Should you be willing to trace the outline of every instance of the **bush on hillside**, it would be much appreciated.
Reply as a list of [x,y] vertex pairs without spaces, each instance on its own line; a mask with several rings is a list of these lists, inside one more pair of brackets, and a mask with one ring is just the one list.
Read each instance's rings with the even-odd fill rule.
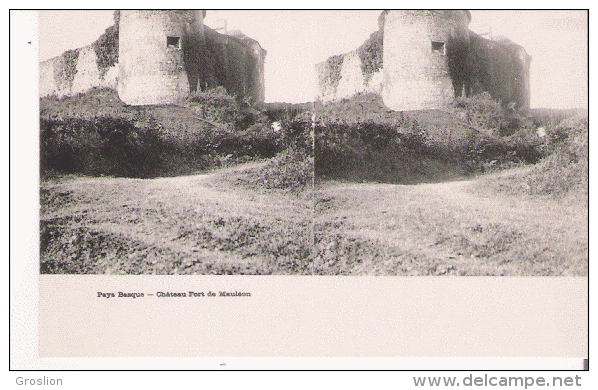
[[223,159],[229,162],[242,162],[258,158],[271,157],[286,148],[282,133],[272,129],[262,112],[252,107],[239,107],[234,98],[220,89],[195,94],[185,106],[149,106],[131,107],[123,105],[114,93],[109,93],[104,90],[96,90],[89,93],[62,99],[44,99],[40,102],[41,152],[41,164],[42,174],[49,172],[80,173],[92,175],[108,175],[132,177],[145,177],[186,173],[220,166]]
[[461,114],[466,123],[479,130],[486,130],[491,132],[498,136],[506,136],[514,134],[519,129],[527,127],[532,127],[532,120],[528,118],[511,108],[504,108],[499,101],[493,100],[488,91],[483,93],[469,97],[459,97],[454,100],[453,106],[456,112]]
[[239,106],[234,96],[227,94],[225,87],[215,87],[204,92],[198,91],[190,95],[188,100],[191,104],[190,105],[199,116],[206,120],[222,123],[234,123],[240,113]]
[[314,171],[314,163],[311,132],[311,122],[298,117],[294,119],[282,121],[278,146],[282,151],[262,165],[225,174],[225,180],[254,189],[267,191],[274,190],[281,190],[299,194],[311,187]]
[[512,193],[522,193],[530,195],[547,195],[558,198],[571,194],[584,196],[587,202],[589,169],[588,160],[589,149],[588,138],[588,124],[587,117],[573,117],[562,121],[553,128],[548,129],[548,134],[558,134],[555,138],[549,139],[546,148],[546,156],[531,169],[522,173],[518,172],[492,180],[489,185],[503,192]]
[[236,175],[235,180],[236,184],[240,184],[253,189],[262,190],[282,190],[297,194],[311,188],[314,170],[313,157],[293,148],[282,152],[262,166],[245,170]]
[[421,162],[436,158],[444,161],[451,158],[450,154],[442,155],[442,151],[427,136],[424,130],[416,124],[406,120],[401,124],[378,123],[374,121],[350,122],[340,121],[317,122],[315,129],[315,169],[317,178],[326,178],[374,181],[407,182],[418,181],[417,177],[421,177],[423,172],[412,172],[407,167],[412,168]]
[[204,165],[201,152],[192,154],[192,150],[199,150],[200,139],[195,139],[197,143],[185,144],[179,139],[170,135],[157,123],[140,127],[133,121],[121,118],[98,117],[91,119],[72,118],[62,119],[42,119],[40,123],[40,140],[41,144],[40,163],[42,172],[53,171],[68,173],[81,173],[91,175],[105,175],[135,177],[151,177],[188,165]]
[[502,169],[522,164],[537,163],[546,153],[546,141],[539,137],[527,119],[519,114],[503,108],[487,94],[457,99],[453,109],[396,112],[387,109],[379,97],[363,94],[319,107],[315,139],[316,155],[316,170],[318,177],[354,180],[370,180],[402,183],[422,180],[443,179],[442,166],[453,176],[458,172],[470,174],[493,169]]

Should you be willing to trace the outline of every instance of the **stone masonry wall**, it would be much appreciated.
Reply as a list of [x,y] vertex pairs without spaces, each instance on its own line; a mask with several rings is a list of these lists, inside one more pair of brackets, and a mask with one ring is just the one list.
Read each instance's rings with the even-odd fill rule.
[[[197,86],[197,77],[193,89],[187,69],[199,69],[199,64],[189,62],[186,54],[190,36],[201,34],[203,30],[203,20],[197,11],[180,11],[124,10],[120,12],[119,35],[119,74],[118,93],[121,100],[128,104],[134,105],[157,104],[171,104],[185,99]],[[177,44],[168,44],[167,37],[174,37],[178,39]],[[202,56],[196,56],[196,61]]]
[[530,83],[529,70],[531,58],[522,47],[507,40],[489,40],[470,32],[470,42],[468,54],[466,61],[468,69],[466,83],[467,95],[475,94],[486,91],[495,99],[500,101],[504,104],[515,104],[516,108],[527,109],[530,104]]
[[349,98],[354,95],[360,93],[371,93],[380,94],[382,86],[382,71],[381,69],[366,78],[362,71],[361,60],[356,50],[342,55],[342,62],[337,82],[329,82],[333,74],[327,62],[320,63],[315,67],[319,76],[319,88],[318,99],[324,102],[339,100],[345,98]]
[[461,85],[455,88],[454,83],[456,73],[453,69],[453,64],[458,63],[455,58],[463,55],[461,48],[467,47],[469,15],[468,11],[432,10],[417,11],[403,10],[392,10],[386,14],[384,22],[383,60],[384,72],[382,95],[384,103],[388,108],[400,111],[434,109],[440,108],[452,102]]
[[[435,108],[439,104],[445,104],[464,92],[468,96],[486,91],[495,99],[506,105],[514,104],[517,108],[528,109],[530,100],[530,80],[529,69],[531,59],[523,47],[505,39],[488,40],[466,29],[468,13],[434,14],[429,10],[432,22],[413,11],[393,15],[389,10],[381,15],[381,30],[375,33],[356,51],[334,56],[316,66],[318,81],[318,99],[326,102],[349,98],[357,93],[366,92],[381,94],[383,81],[391,109],[400,110]],[[431,41],[445,42],[445,53],[434,53],[431,49]],[[389,38],[384,26],[389,14],[391,18],[400,17],[400,23],[391,23]],[[384,44],[378,40],[384,36],[390,51],[383,56]],[[403,42],[404,46],[392,48]],[[445,20],[434,20],[436,16]],[[363,72],[369,68],[370,73]]]
[[[264,67],[266,52],[258,42],[239,33],[234,36],[221,34],[204,26],[194,26],[190,23],[182,22],[173,24],[182,27],[181,31],[170,30],[172,24],[161,20],[158,27],[159,35],[156,39],[162,43],[166,35],[183,35],[183,50],[176,53],[163,53],[180,56],[177,60],[168,58],[160,61],[161,66],[172,66],[181,67],[181,72],[175,79],[179,81],[175,87],[177,99],[184,97],[195,88],[205,89],[211,87],[224,86],[228,92],[234,94],[240,99],[248,99],[255,102],[264,102],[265,95]],[[126,72],[120,69],[119,40],[119,23],[109,28],[97,41],[88,46],[74,50],[70,50],[57,57],[39,63],[39,91],[40,97],[53,95],[58,97],[69,96],[102,87],[114,89],[123,88],[119,80],[119,71],[130,78],[137,78],[138,84],[132,83],[137,88],[140,82],[150,90],[169,88],[161,76],[162,68],[144,74],[143,61],[131,63]],[[151,104],[142,100],[151,94],[142,94],[129,103],[136,104]],[[144,42],[151,41],[153,37],[145,37]],[[179,88],[179,84],[184,85],[184,91]],[[101,58],[96,57],[99,51]],[[123,20],[120,12],[119,19]],[[105,65],[100,68],[99,63]]]
[[[41,62],[39,66],[39,89],[40,97],[53,95],[58,97],[69,96],[84,92],[90,89],[103,87],[116,89],[118,71],[117,66],[110,67],[106,73],[102,76],[96,62],[96,55],[93,47],[90,45],[77,50],[77,59],[74,64],[67,63],[72,60],[67,59],[63,55]],[[74,72],[64,70],[69,68],[70,65],[74,65]]]

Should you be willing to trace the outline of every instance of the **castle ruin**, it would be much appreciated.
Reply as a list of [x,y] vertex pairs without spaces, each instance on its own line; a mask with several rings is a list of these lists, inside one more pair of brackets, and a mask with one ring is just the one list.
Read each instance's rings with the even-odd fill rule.
[[512,105],[519,109],[529,109],[530,99],[529,70],[531,58],[522,47],[504,38],[492,40],[481,37],[468,29],[472,17],[468,10],[392,10],[382,12],[379,21],[379,31],[373,33],[367,41],[355,51],[333,57],[315,66],[318,74],[319,99],[325,102],[348,98],[357,93],[373,93],[381,95],[384,103],[388,108],[398,111],[437,109],[447,105],[457,96],[469,96],[488,91],[492,97],[506,105]]
[[238,32],[221,34],[203,25],[206,11],[194,10],[124,10],[115,12],[115,24],[107,29],[105,33],[89,46],[74,50],[70,50],[57,57],[40,63],[40,96],[70,96],[100,87],[116,89],[121,100],[130,105],[171,104],[184,100],[194,91],[221,86],[240,99],[263,103],[265,97],[264,66],[266,52],[258,42]]

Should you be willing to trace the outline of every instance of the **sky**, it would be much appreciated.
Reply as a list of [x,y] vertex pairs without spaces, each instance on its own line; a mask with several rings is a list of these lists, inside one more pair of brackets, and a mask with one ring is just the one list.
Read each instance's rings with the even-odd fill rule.
[[[307,102],[315,99],[317,77],[314,64],[324,61],[331,55],[344,53],[355,49],[368,38],[370,34],[378,29],[379,10],[360,11],[245,11],[223,10],[207,12],[205,24],[210,27],[223,27],[226,20],[227,30],[239,30],[260,42],[261,46],[268,51],[265,66],[266,101]],[[490,33],[494,36],[504,36],[523,46],[532,58],[530,74],[531,82],[531,107],[564,108],[588,107],[588,28],[586,11],[472,11],[471,31],[482,33]],[[38,20],[39,48],[39,59],[44,60],[58,55],[66,50],[81,47],[91,43],[113,22],[112,11],[40,11]]]

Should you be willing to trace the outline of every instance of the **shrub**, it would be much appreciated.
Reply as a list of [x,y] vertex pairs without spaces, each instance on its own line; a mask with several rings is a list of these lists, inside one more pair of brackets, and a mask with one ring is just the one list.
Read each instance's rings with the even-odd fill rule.
[[[283,121],[277,141],[275,150],[283,150],[263,165],[236,172],[229,176],[227,180],[258,190],[283,190],[298,194],[302,192],[312,184],[314,171],[313,142],[311,135],[311,123],[297,116],[294,120]],[[261,141],[261,148],[269,143]],[[256,141],[260,137],[250,137]]]
[[231,127],[221,128],[218,132],[213,142],[213,151],[220,155],[229,155],[235,158],[246,156],[257,158],[266,157],[271,157],[281,150],[280,144],[280,134],[274,131],[271,127],[257,123],[245,130],[235,130]]
[[283,120],[281,123],[281,135],[279,143],[281,149],[294,149],[309,156],[313,156],[313,143],[314,141],[312,133],[313,128],[313,124],[309,115],[304,116],[300,115],[290,120]]
[[550,129],[548,134],[556,132],[559,136],[554,140],[545,141],[545,156],[534,166],[529,170],[522,172],[518,172],[491,180],[487,185],[491,186],[502,192],[515,193],[522,193],[530,195],[547,195],[557,198],[572,194],[585,197],[587,202],[588,186],[588,125],[587,118],[574,117],[561,121],[554,129]]
[[379,181],[401,183],[447,179],[460,175],[536,162],[546,154],[545,141],[540,138],[526,118],[517,113],[505,110],[487,94],[470,98],[459,98],[452,109],[403,112],[394,112],[386,108],[378,97],[361,93],[353,98],[331,103],[319,108],[315,135],[316,169],[317,177],[353,180]]
[[81,173],[93,175],[106,175],[140,177],[147,177],[155,175],[163,171],[166,159],[175,158],[178,147],[175,140],[164,137],[158,124],[150,126],[139,127],[132,121],[120,118],[101,117],[91,119],[69,118],[61,120],[51,119],[42,119],[40,124],[41,134],[41,172],[52,169],[68,173]]
[[188,100],[191,104],[190,105],[200,117],[206,120],[224,123],[233,123],[239,115],[240,108],[234,96],[229,95],[224,87],[220,86],[203,92],[198,91],[190,95]]
[[292,148],[284,151],[270,160],[263,166],[243,171],[242,174],[236,177],[236,183],[241,184],[254,189],[264,190],[284,190],[293,193],[300,193],[311,187],[313,179],[313,158],[299,150]]
[[469,97],[459,97],[454,100],[453,106],[456,112],[461,115],[468,124],[479,130],[488,130],[499,136],[508,136],[513,134],[522,128],[532,128],[534,122],[532,118],[527,117],[516,110],[513,105],[506,108],[498,101],[493,100],[488,92],[483,93]]
[[454,106],[458,111],[463,113],[465,121],[469,124],[481,130],[489,130],[495,132],[499,132],[505,120],[505,113],[500,103],[492,99],[488,91],[483,93],[469,97],[459,97],[454,100]]
[[578,137],[587,137],[588,127],[588,116],[573,116],[562,120],[555,124],[548,126],[546,135],[547,141],[553,151],[568,141]]
[[432,142],[428,138],[422,127],[408,120],[395,123],[381,123],[371,120],[352,122],[338,121],[316,122],[315,135],[315,169],[317,178],[327,178],[375,181],[410,182],[421,176],[421,172],[409,172],[408,167],[413,167],[425,160],[431,158],[446,159],[441,150]]
[[536,134],[528,130],[522,130],[508,137],[502,137],[486,132],[480,132],[474,131],[470,133],[466,142],[460,152],[462,158],[467,164],[469,171],[472,173],[479,171],[483,172],[489,169],[503,169],[522,164],[532,164],[537,162],[543,155],[543,144]]

